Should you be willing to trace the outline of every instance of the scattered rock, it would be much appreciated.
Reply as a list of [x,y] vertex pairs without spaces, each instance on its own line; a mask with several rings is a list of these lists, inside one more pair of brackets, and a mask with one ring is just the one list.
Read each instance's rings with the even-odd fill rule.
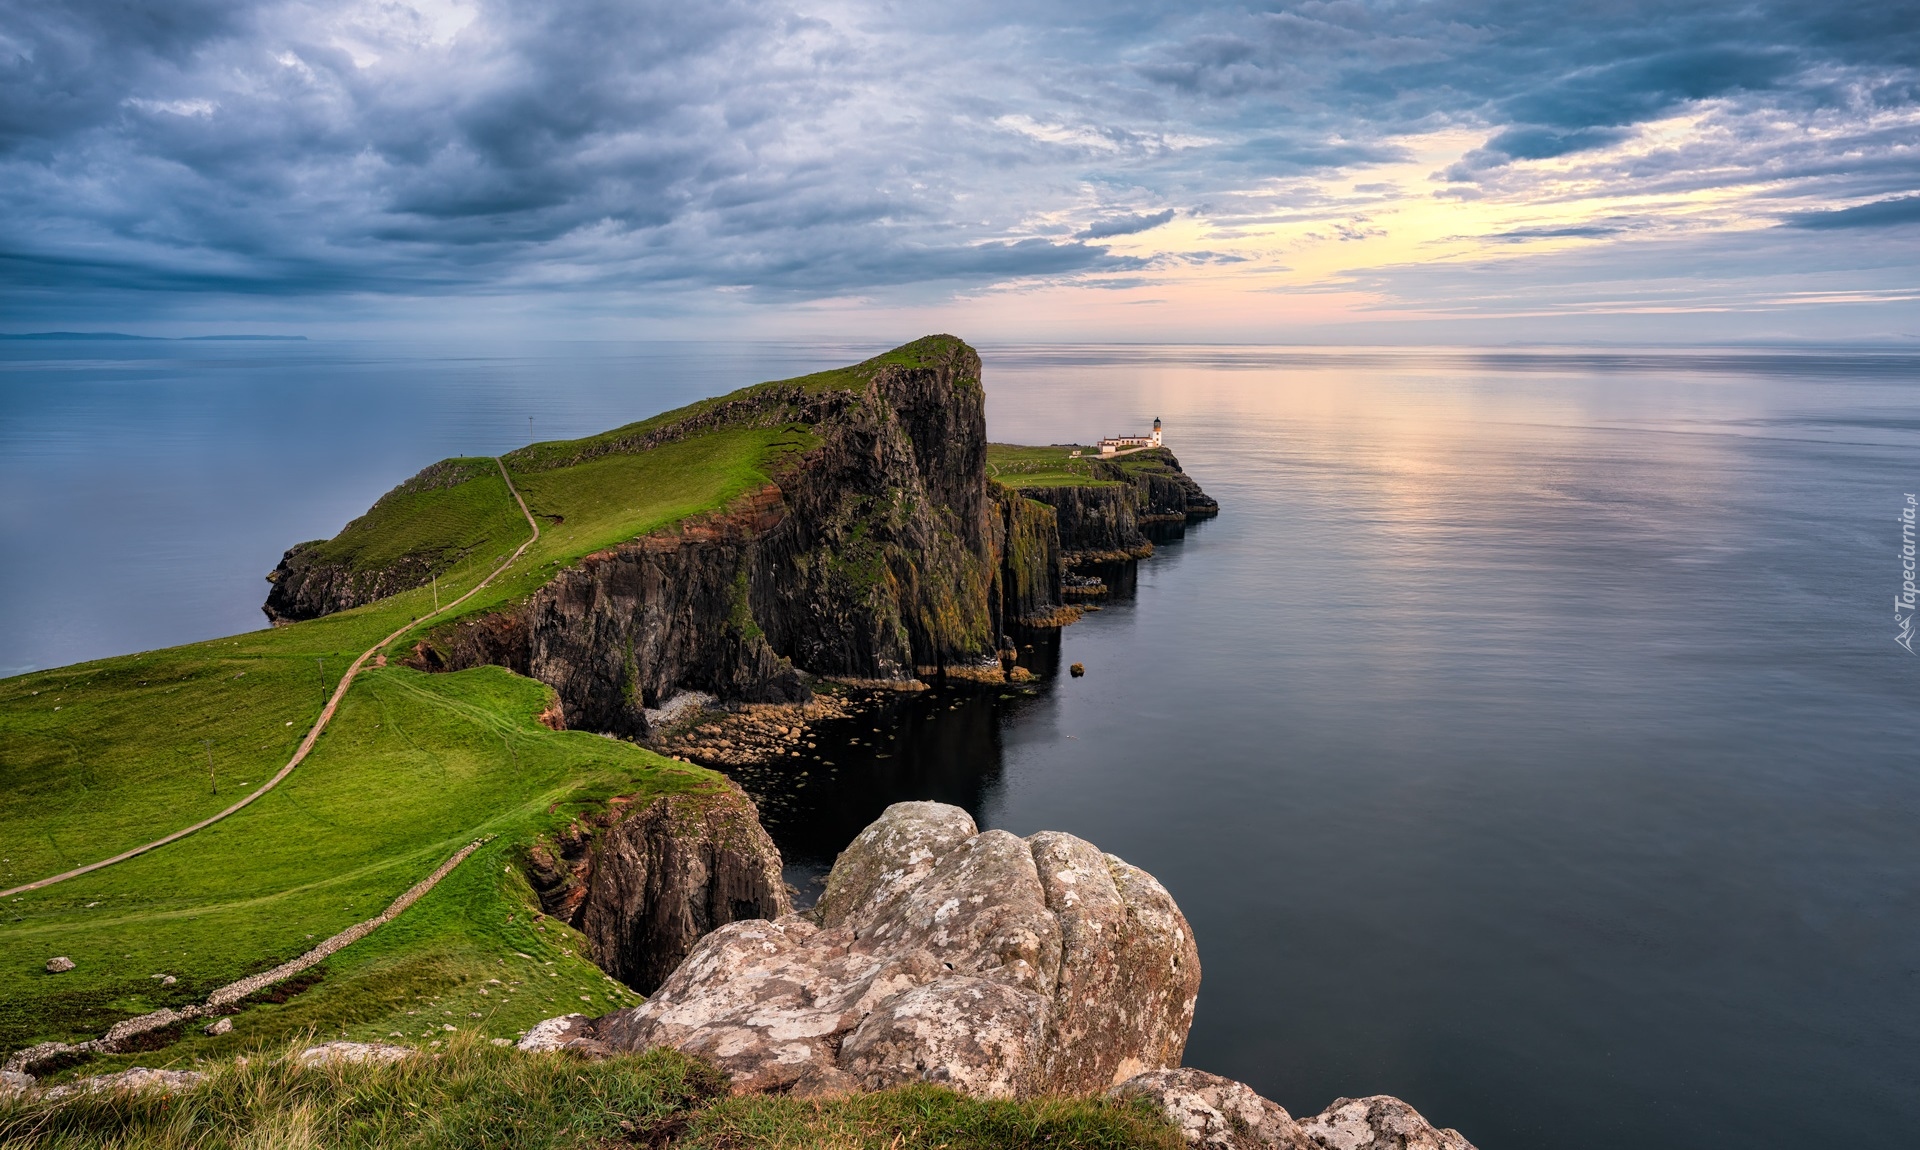
[[1242,1083],[1189,1068],[1149,1071],[1115,1086],[1110,1093],[1121,1098],[1145,1096],[1156,1101],[1180,1130],[1188,1146],[1196,1150],[1474,1150],[1456,1130],[1437,1130],[1407,1103],[1389,1096],[1376,1096],[1362,1100],[1340,1099],[1317,1117],[1297,1122],[1282,1108]]
[[1158,1103],[1182,1133],[1187,1145],[1195,1150],[1314,1150],[1287,1111],[1237,1081],[1189,1068],[1148,1071],[1129,1079],[1110,1090],[1116,1098],[1147,1097]]
[[44,1100],[56,1100],[80,1095],[115,1092],[171,1093],[194,1088],[207,1077],[201,1072],[164,1070],[134,1067],[117,1073],[84,1078],[46,1090],[41,1096]]
[[1455,1130],[1435,1128],[1407,1103],[1391,1096],[1380,1095],[1359,1099],[1339,1099],[1319,1115],[1301,1122],[1300,1127],[1313,1147],[1328,1150],[1473,1150],[1471,1144]]
[[64,956],[58,956],[48,960],[45,965],[45,969],[50,973],[61,973],[75,969],[76,964],[71,958]]
[[217,1020],[203,1028],[204,1033],[210,1036],[216,1036],[230,1033],[233,1029],[232,1019],[223,1017]]
[[1173,900],[1153,878],[1073,836],[1047,832],[1024,841],[1004,831],[979,832],[963,810],[941,804],[907,803],[892,806],[839,857],[815,915],[732,923],[705,937],[646,1004],[586,1023],[556,1025],[553,1040],[562,1049],[589,1042],[619,1051],[666,1045],[712,1060],[732,1075],[735,1090],[820,1094],[934,1080],[979,1097],[1023,1097],[1104,1089],[1143,1070],[1177,1065],[1190,1024],[1200,971],[1191,933]]
[[1085,676],[1085,668],[1083,663],[1076,662],[1070,665],[1069,672],[1071,677],[1077,678]]
[[304,1049],[297,1058],[302,1067],[313,1067],[335,1062],[348,1063],[387,1063],[402,1060],[416,1053],[413,1048],[380,1043],[365,1043],[346,1041],[335,1041]]
[[0,1070],[0,1100],[4,1100],[23,1097],[32,1092],[36,1084],[35,1078],[29,1074],[7,1070]]
[[575,1013],[547,1019],[535,1025],[516,1046],[522,1052],[546,1052],[560,1049],[571,1041],[585,1038],[590,1020],[586,1014]]
[[150,976],[153,980],[159,981],[164,986],[175,985],[178,981],[175,975],[157,973]]

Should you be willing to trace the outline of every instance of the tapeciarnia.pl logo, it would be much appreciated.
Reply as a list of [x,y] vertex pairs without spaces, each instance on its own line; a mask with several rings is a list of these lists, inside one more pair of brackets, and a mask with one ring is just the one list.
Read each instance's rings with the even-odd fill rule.
[[1897,632],[1895,642],[1914,655],[1914,615],[1916,607],[1916,543],[1915,539],[1916,519],[1916,495],[1908,492],[1900,516],[1902,531],[1902,545],[1900,551],[1902,574],[1901,592],[1894,599]]

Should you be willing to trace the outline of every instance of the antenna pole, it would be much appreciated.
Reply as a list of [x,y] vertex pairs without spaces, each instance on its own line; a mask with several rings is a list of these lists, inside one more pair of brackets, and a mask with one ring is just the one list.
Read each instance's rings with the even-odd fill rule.
[[201,740],[205,746],[208,760],[210,784],[212,788],[212,794],[218,795],[214,764],[211,754],[211,738],[205,738]]

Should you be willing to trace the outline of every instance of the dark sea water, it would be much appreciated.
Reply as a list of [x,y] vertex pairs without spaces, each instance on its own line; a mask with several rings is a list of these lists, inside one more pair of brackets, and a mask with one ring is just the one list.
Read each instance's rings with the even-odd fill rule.
[[[1248,1081],[1299,1114],[1346,1096],[1393,1092],[1486,1149],[1909,1147],[1920,1124],[1920,661],[1894,644],[1901,503],[1920,486],[1920,358],[1874,354],[1364,352],[1093,347],[985,349],[991,434],[1015,442],[1081,441],[1165,419],[1169,445],[1224,510],[1139,566],[1127,592],[1029,656],[1042,673],[1079,660],[1085,679],[1050,673],[1038,693],[935,691],[841,728],[807,777],[749,778],[797,875],[815,874],[887,801],[935,797],[968,805],[985,826],[1076,832],[1158,875],[1192,919],[1206,972],[1187,1062]],[[586,434],[739,384],[860,358],[865,347],[613,344],[470,347],[315,345],[0,345],[0,664],[8,673],[258,626],[264,574],[289,543],[328,534],[422,464],[447,454],[497,452],[537,438]]]

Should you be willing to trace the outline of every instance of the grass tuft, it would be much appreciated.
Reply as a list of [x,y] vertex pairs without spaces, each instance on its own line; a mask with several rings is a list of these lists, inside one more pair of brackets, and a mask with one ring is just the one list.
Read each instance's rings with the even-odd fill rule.
[[10,1150],[207,1150],[314,1147],[335,1150],[451,1150],[486,1146],[530,1150],[628,1145],[695,1150],[858,1148],[877,1150],[1178,1150],[1179,1135],[1150,1103],[1092,1098],[980,1101],[925,1084],[831,1100],[728,1095],[725,1075],[699,1060],[663,1048],[595,1063],[560,1055],[526,1055],[465,1036],[441,1051],[380,1065],[335,1063],[306,1069],[296,1060],[305,1040],[292,1042],[272,1056],[204,1065],[208,1080],[195,1089],[169,1094],[88,1095],[67,1101],[0,1103],[0,1147]]

